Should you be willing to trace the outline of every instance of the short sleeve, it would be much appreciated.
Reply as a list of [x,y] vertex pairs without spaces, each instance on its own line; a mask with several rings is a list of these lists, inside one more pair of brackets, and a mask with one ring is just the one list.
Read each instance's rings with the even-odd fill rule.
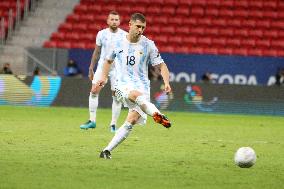
[[98,46],[102,46],[102,31],[99,31],[96,37],[96,45]]
[[156,46],[153,41],[151,41],[149,42],[150,46],[150,62],[152,66],[154,66],[160,64],[164,62]]
[[106,54],[105,59],[108,60],[114,60],[116,56],[115,47],[113,41],[112,43],[108,43],[107,46]]

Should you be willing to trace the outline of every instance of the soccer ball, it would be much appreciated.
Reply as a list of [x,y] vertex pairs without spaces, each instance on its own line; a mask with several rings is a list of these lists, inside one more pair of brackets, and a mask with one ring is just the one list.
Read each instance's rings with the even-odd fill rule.
[[254,150],[250,147],[240,147],[235,154],[234,158],[235,164],[242,168],[247,168],[251,167],[255,164],[256,160],[256,154]]

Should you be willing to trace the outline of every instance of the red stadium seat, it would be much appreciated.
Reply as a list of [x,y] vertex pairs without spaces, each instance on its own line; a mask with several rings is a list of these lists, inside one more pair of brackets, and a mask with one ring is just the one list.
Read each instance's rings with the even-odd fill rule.
[[283,30],[284,28],[284,20],[276,20],[271,22],[271,27],[276,28],[280,30]]
[[251,29],[249,30],[248,31],[248,36],[251,36],[253,38],[262,38],[263,36],[263,31],[260,29]]
[[273,30],[271,29],[269,30],[264,30],[263,33],[264,37],[273,38],[278,38],[278,31],[274,29]]
[[262,49],[253,48],[249,48],[248,51],[248,55],[249,55],[256,56],[254,55],[259,56],[263,56],[263,52]]
[[211,46],[212,42],[212,39],[209,37],[205,37],[201,36],[203,37],[198,37],[197,40],[197,44],[204,46]]
[[73,27],[71,23],[64,23],[60,24],[60,25],[58,30],[61,31],[65,32],[72,31]]
[[175,53],[179,53],[186,54],[189,52],[189,47],[185,46],[176,46],[175,49]]
[[219,16],[219,9],[215,7],[207,7],[205,11],[205,14],[206,16],[215,17]]
[[230,37],[234,36],[234,29],[232,28],[219,28],[219,35],[222,36]]
[[180,0],[178,1],[179,5],[183,5],[190,6],[192,5],[192,1],[188,0]]
[[146,13],[145,11],[146,15],[146,16],[154,14],[155,15],[160,13],[161,11],[161,7],[158,5],[155,6],[155,5],[151,6],[148,6],[146,9]]
[[277,39],[272,39],[271,41],[271,45],[272,49],[273,47],[278,48],[283,48],[284,50],[284,39],[283,38],[279,38]]
[[82,31],[87,31],[88,25],[85,23],[75,23],[77,24],[73,24],[72,27],[73,30]]
[[56,33],[52,33],[50,39],[55,41],[60,40],[64,40],[65,38],[65,33],[61,32],[54,32]]
[[248,17],[255,19],[262,19],[263,17],[263,11],[261,10],[252,10],[248,11]]
[[159,17],[155,16],[154,18],[153,16],[153,23],[158,24],[168,24],[168,17]]
[[204,11],[205,12],[203,7],[197,6],[193,6],[189,8],[191,9],[191,15],[199,17],[202,17],[204,15]]
[[167,15],[174,15],[175,13],[175,7],[171,6],[163,6],[161,10],[161,13]]
[[261,1],[248,1],[249,7],[258,9],[262,9],[263,7],[263,2]]
[[212,43],[213,45],[218,47],[222,46],[222,47],[226,45],[226,38],[222,37],[217,37],[219,38],[212,38]]
[[[222,17],[233,17],[234,15],[234,14],[233,10],[225,8],[224,9],[220,9],[219,12],[219,16]],[[223,1],[226,2],[232,2],[230,1]]]
[[217,26],[219,26],[223,28],[224,26],[225,28],[227,24],[227,20],[223,18],[218,18],[216,19],[212,19],[212,25]]
[[242,26],[245,27],[249,27],[254,28],[256,25],[256,20],[252,19],[245,19],[243,20],[242,21]]
[[[183,21],[184,18],[180,16],[176,16],[172,18],[171,17],[168,21],[168,24],[175,25],[177,25],[178,28],[178,25],[182,25]],[[180,27],[184,27],[186,26],[182,26]]]
[[184,36],[183,39],[183,43],[190,45],[196,45],[197,43],[197,37],[195,36]]
[[199,18],[198,17],[197,22],[198,25],[211,26],[212,25],[212,21],[211,17],[201,17],[203,18]]
[[278,13],[274,11],[263,11],[263,16],[264,18],[273,19],[277,19],[278,17]]
[[248,54],[248,49],[243,47],[238,47],[240,48],[235,48],[231,49],[234,51],[232,51],[234,55],[238,55],[247,56]]
[[48,48],[56,48],[57,47],[57,43],[54,41],[45,41],[43,45],[43,47]]
[[217,49],[218,53],[219,54],[228,55],[232,55],[233,53],[233,49],[229,47],[220,47]]
[[85,48],[88,49],[94,49],[95,47],[95,43],[90,42],[85,44],[86,45]]
[[241,46],[248,47],[255,47],[256,43],[256,40],[251,38],[242,38],[241,41]]
[[176,10],[176,15],[187,16],[189,16],[190,12],[188,7],[186,6],[178,6]]
[[175,50],[173,46],[163,46],[159,47],[158,45],[158,47],[160,51],[160,52],[173,53],[175,52]]
[[[52,43],[44,43],[45,46],[57,46],[63,48],[76,48],[93,49],[95,44],[95,38],[98,31],[107,27],[106,22],[106,14],[111,10],[117,10],[121,16],[122,20],[121,28],[128,30],[128,17],[134,12],[141,12],[145,14],[147,19],[147,25],[146,36],[155,41],[162,52],[190,53],[199,54],[205,53],[210,54],[220,54],[229,55],[233,54],[247,56],[247,55],[262,56],[283,56],[284,42],[284,4],[281,0],[228,0],[224,1],[220,0],[157,0],[153,1],[149,0],[125,0],[123,5],[121,5],[121,0],[108,1],[100,0],[82,0],[75,7],[73,12],[66,17],[65,22],[58,27],[58,31],[52,34],[50,38]],[[0,16],[8,17],[7,13],[2,13],[0,8]]]
[[236,38],[228,38],[226,39],[226,43],[228,46],[235,47],[240,47],[241,42],[240,39]]
[[71,43],[67,41],[57,41],[57,47],[60,48],[71,48]]
[[232,6],[236,7],[236,10],[240,9],[238,8],[243,9],[247,9],[249,5],[247,0],[236,0],[235,2],[234,0],[234,5]]
[[235,29],[234,31],[234,35],[237,37],[241,37],[239,38],[246,37],[248,36],[248,29],[244,28],[239,28],[241,29]]
[[166,34],[174,34],[175,32],[175,27],[173,26],[169,26],[167,27],[162,27],[160,28],[160,32]]
[[183,35],[188,35],[189,31],[189,28],[187,27],[178,27],[177,26],[176,31],[177,34],[182,36]]
[[176,0],[164,0],[164,5],[177,6],[178,5],[178,1]]
[[197,23],[197,18],[195,17],[190,17],[186,19],[184,19],[182,20],[182,24],[188,26],[195,26]]
[[70,23],[75,22],[79,22],[80,20],[80,16],[77,14],[71,14],[67,16],[66,19],[67,22],[72,22]]
[[188,52],[194,54],[203,54],[204,52],[204,48],[199,46],[189,46],[188,49],[189,49]]
[[212,47],[209,46],[205,47],[204,48],[204,53],[209,54],[218,54],[218,49],[216,47]]
[[189,29],[189,34],[192,35],[192,34],[195,35],[204,35],[205,34],[204,30],[205,31],[204,27],[194,27]]
[[166,45],[168,42],[168,36],[164,35],[158,35],[154,37],[154,40],[156,43]]
[[205,32],[204,30],[205,35],[208,35],[213,37],[217,37],[219,34],[219,28],[213,27],[205,27]]
[[88,5],[88,10],[91,12],[95,12],[93,13],[100,12],[102,9],[102,5],[97,3],[93,3],[95,4]]
[[235,14],[233,15],[236,19],[236,17],[247,18],[248,16],[248,10],[240,9],[236,9],[236,11],[235,9],[233,13]]
[[180,36],[171,36],[173,37],[168,37],[168,42],[172,45],[176,46],[180,46],[181,45],[183,41],[182,42],[182,37]]
[[256,20],[256,22],[255,26],[258,28],[262,29],[265,28],[263,29],[267,28],[270,28],[271,25],[270,20],[269,20],[260,19]]
[[260,39],[256,39],[255,45],[257,46],[255,47],[262,48],[267,48],[271,46],[270,40],[269,39],[265,39],[261,38]]
[[227,21],[227,26],[231,27],[235,27],[238,28],[242,27],[241,22],[241,20],[239,19],[231,19]]
[[284,57],[284,50],[282,49],[277,49],[276,53],[278,57]]
[[278,51],[276,49],[272,48],[268,49],[264,49],[262,52],[262,56],[269,56],[276,57],[278,53],[277,54]]
[[86,44],[83,42],[72,42],[71,44],[71,48],[77,48],[82,49],[86,49]]

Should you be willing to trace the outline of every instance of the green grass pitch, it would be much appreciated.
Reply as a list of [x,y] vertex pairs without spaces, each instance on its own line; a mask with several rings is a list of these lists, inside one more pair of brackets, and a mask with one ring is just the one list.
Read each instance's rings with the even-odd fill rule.
[[[137,188],[151,188],[155,189],[176,188],[180,189],[187,188],[233,189],[234,188],[245,189],[257,188],[278,189],[284,186],[284,117],[235,115],[206,114],[171,112],[165,112],[173,123],[172,128],[168,129],[154,123],[150,117],[146,126],[136,126],[130,136],[118,148],[113,151],[111,161],[98,158],[100,152],[107,144],[113,136],[108,127],[111,114],[110,109],[98,109],[97,129],[84,131],[79,129],[79,125],[87,119],[89,111],[85,108],[45,108],[0,106],[0,189],[17,188],[21,189],[58,188],[78,189],[95,188],[101,189],[108,188],[124,189]],[[232,160],[235,152],[240,146],[250,146],[254,148],[258,158],[256,164],[252,168],[244,169],[237,167]],[[119,120],[120,125],[128,112],[124,110]]]

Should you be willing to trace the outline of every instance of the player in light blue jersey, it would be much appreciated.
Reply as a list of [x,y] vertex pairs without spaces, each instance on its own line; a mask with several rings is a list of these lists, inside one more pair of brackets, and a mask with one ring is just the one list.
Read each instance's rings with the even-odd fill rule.
[[108,145],[100,154],[100,158],[111,159],[111,151],[124,140],[130,133],[135,124],[146,124],[147,115],[152,116],[155,122],[162,124],[163,126],[167,128],[171,127],[171,123],[168,118],[159,111],[154,104],[150,103],[150,83],[148,77],[148,65],[150,64],[157,67],[161,70],[161,75],[163,79],[165,88],[165,92],[170,93],[171,91],[171,87],[169,83],[169,71],[153,41],[150,40],[144,36],[142,34],[146,26],[146,21],[144,15],[136,13],[131,16],[129,24],[129,33],[121,40],[115,40],[110,49],[105,56],[106,60],[104,64],[102,78],[97,84],[97,86],[103,86],[106,82],[107,76],[113,62],[115,61],[116,76],[117,80],[115,87],[115,97],[122,102],[129,108],[129,112],[123,125],[118,130]]
[[[104,30],[99,31],[96,37],[96,46],[92,56],[91,63],[89,69],[89,79],[92,80],[92,86],[91,91],[89,97],[89,112],[90,116],[88,121],[84,124],[79,127],[82,129],[96,128],[96,110],[97,112],[99,93],[102,87],[96,87],[95,83],[101,78],[102,70],[105,56],[109,43],[115,40],[119,40],[128,33],[118,27],[120,24],[120,18],[117,12],[111,11],[108,16],[107,20],[108,28],[102,29]],[[115,132],[116,123],[120,114],[122,103],[113,97],[112,110],[112,119],[110,125],[111,132]],[[114,96],[114,91],[115,75],[115,71],[113,67],[109,73],[109,76],[111,84],[111,88]],[[96,63],[98,64],[95,74],[93,70]]]

